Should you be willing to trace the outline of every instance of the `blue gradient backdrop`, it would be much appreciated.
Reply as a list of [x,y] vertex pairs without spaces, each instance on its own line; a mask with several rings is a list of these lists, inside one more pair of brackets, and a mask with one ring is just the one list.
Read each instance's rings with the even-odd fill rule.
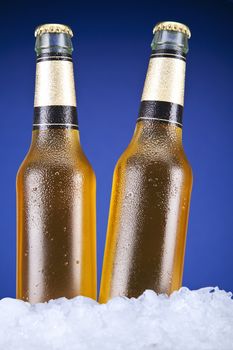
[[0,77],[1,134],[0,141],[1,186],[0,197],[0,297],[15,296],[15,178],[17,170],[29,147],[30,143],[32,123],[35,65],[34,42],[33,32],[36,25],[47,22],[59,22],[69,24],[74,31],[74,56],[79,118],[82,145],[96,172],[98,185],[97,189],[98,239],[98,280],[100,279],[113,169],[116,162],[131,138],[135,125],[150,52],[150,45],[152,38],[152,29],[155,23],[162,20],[174,20],[186,23],[190,26],[192,33],[187,64],[186,92],[184,116],[184,145],[194,173],[194,182],[185,261],[184,284],[190,288],[197,288],[210,285],[217,285],[227,290],[233,290],[233,163],[233,98],[232,94],[233,76],[233,65],[232,61],[233,49],[233,3],[228,1],[126,1],[80,1],[50,2],[42,1],[0,3],[1,36]]

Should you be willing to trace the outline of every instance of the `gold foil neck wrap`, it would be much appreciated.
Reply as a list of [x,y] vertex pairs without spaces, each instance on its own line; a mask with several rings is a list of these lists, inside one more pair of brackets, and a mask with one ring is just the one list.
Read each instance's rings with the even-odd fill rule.
[[68,34],[72,37],[73,37],[73,33],[70,27],[67,26],[62,24],[45,24],[38,26],[35,31],[35,37],[40,36],[45,33],[64,33]]
[[165,30],[181,32],[187,35],[188,39],[189,38],[191,37],[191,33],[189,27],[184,24],[178,22],[166,21],[165,22],[161,22],[157,23],[153,30],[153,34],[157,31]]
[[66,61],[48,60],[50,61],[40,62],[37,63],[36,74],[35,95],[34,106],[36,107],[40,106],[61,105],[76,106],[76,100],[73,69],[73,65],[72,62]]
[[185,71],[186,65],[184,61],[179,59],[164,57],[158,57],[150,59],[149,65],[145,82],[141,101],[164,101],[178,104],[183,106],[184,102],[184,87]]

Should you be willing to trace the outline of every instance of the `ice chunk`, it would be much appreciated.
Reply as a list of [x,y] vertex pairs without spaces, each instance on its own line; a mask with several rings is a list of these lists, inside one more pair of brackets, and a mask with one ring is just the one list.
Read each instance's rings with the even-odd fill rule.
[[164,350],[168,349],[193,350],[209,349],[214,350],[228,350],[233,349],[233,303],[232,294],[216,288],[207,288],[191,291],[185,287],[168,297],[164,295],[157,295],[152,291],[146,291],[139,299],[115,298],[105,304],[101,305],[90,299],[83,297],[77,297],[71,300],[63,298],[46,303],[33,305],[15,299],[5,298],[0,301],[0,349],[5,350],[99,350],[136,350],[140,349],[147,350]]

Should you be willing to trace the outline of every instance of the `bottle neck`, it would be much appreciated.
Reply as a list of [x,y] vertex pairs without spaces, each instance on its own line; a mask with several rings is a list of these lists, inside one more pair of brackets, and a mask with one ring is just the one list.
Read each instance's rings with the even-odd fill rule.
[[[34,102],[34,115],[33,130],[48,131],[51,129],[73,129],[78,130],[77,111],[72,56],[72,45],[70,36],[68,34],[60,33],[46,33],[36,38],[36,45],[37,60],[36,69],[35,95]],[[38,131],[36,134],[39,135]]]
[[137,122],[133,139],[138,146],[139,144],[144,145],[144,149],[148,147],[148,151],[151,147],[157,149],[164,150],[164,148],[169,149],[173,152],[176,148],[178,149],[182,148],[182,128],[178,127],[173,123],[162,122],[154,119],[144,119]]
[[160,122],[168,124],[173,124],[177,127],[182,128],[182,117],[184,101],[184,88],[185,80],[186,58],[186,54],[188,50],[187,43],[187,38],[184,33],[167,31],[156,32],[152,44],[152,53],[150,58],[149,65],[142,95],[138,121],[149,120]]
[[35,151],[40,153],[43,152],[43,154],[49,157],[53,154],[57,153],[59,154],[66,153],[65,157],[69,157],[69,152],[73,150],[76,151],[80,148],[80,144],[79,133],[77,129],[71,128],[53,128],[51,127],[49,128],[34,129],[32,134],[31,147],[31,151]]

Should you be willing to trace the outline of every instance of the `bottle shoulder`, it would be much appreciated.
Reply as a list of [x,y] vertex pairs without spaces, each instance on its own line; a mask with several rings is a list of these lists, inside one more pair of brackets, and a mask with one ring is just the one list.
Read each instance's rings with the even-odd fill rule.
[[150,167],[155,167],[159,166],[168,167],[185,168],[192,175],[192,169],[185,152],[181,142],[173,145],[168,143],[162,145],[161,143],[151,142],[139,143],[132,140],[120,157],[116,165],[116,169],[123,168],[130,168],[135,167],[143,169]]
[[51,171],[56,172],[76,173],[84,176],[87,174],[95,178],[95,174],[93,169],[90,163],[80,145],[72,149],[52,151],[49,151],[38,149],[31,147],[28,152],[20,166],[16,177],[31,175],[32,174],[44,174]]
[[187,157],[184,150],[182,142],[182,128],[181,128],[169,123],[165,123],[149,121],[141,122],[136,123],[135,131],[131,140],[128,146],[123,153],[120,159],[123,161],[128,159],[128,161],[147,162],[155,161],[159,160],[163,162],[175,162],[179,160],[182,160],[188,163]]

